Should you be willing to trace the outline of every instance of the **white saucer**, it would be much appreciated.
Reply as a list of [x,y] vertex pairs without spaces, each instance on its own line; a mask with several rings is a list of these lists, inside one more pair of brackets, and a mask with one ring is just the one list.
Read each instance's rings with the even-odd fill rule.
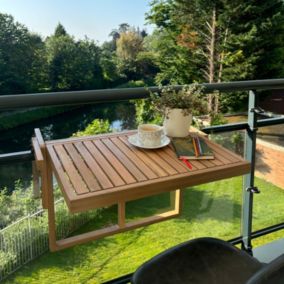
[[128,139],[129,143],[137,147],[147,149],[156,149],[161,148],[166,146],[170,143],[170,139],[166,136],[162,137],[161,142],[161,144],[156,146],[145,146],[140,143],[138,139],[138,135],[136,133],[135,135],[129,136]]

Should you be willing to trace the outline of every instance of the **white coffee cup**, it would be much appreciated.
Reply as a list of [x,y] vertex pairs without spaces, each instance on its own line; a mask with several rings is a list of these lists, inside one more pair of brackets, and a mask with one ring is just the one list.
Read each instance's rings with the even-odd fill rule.
[[159,146],[161,143],[162,138],[164,135],[164,131],[163,127],[153,124],[143,124],[138,126],[138,140],[140,144],[146,147],[152,147]]

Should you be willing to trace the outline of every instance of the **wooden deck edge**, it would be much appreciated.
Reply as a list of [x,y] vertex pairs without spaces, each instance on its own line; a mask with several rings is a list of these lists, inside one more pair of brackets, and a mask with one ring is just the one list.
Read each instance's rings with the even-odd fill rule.
[[[238,162],[230,166],[225,165],[220,167],[208,181],[204,181],[204,177],[207,173],[207,170],[201,170],[199,175],[195,176],[194,181],[190,182],[186,174],[182,179],[179,177],[176,179],[170,178],[172,179],[165,179],[161,182],[154,187],[156,188],[149,191],[148,188],[148,184],[146,183],[138,189],[131,191],[131,188],[126,192],[119,191],[110,193],[109,191],[104,195],[95,195],[91,196],[89,195],[71,200],[69,208],[72,213],[77,213],[82,212],[93,209],[112,205],[117,204],[118,200],[127,202],[134,200],[140,199],[149,196],[151,196],[175,190],[177,188],[185,188],[194,186],[198,184],[203,183],[212,182],[217,180],[230,178],[236,175],[233,173],[238,169],[239,175],[247,174],[250,170],[250,164],[247,162]],[[169,180],[172,182],[169,187]],[[122,200],[121,195],[123,195],[123,200]]]

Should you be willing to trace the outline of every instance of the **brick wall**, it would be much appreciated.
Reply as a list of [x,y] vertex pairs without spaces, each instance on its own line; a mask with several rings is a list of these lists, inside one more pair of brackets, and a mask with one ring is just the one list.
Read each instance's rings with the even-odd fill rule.
[[262,140],[257,138],[256,159],[256,176],[264,179],[284,189],[284,147],[279,146]]

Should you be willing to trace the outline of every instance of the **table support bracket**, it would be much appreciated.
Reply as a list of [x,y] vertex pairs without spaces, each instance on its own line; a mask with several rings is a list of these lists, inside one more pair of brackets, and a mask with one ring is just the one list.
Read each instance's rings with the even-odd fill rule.
[[131,230],[159,222],[167,220],[171,218],[178,217],[181,212],[181,199],[182,193],[180,189],[175,190],[170,193],[171,206],[170,210],[156,215],[133,221],[126,223],[126,216],[125,212],[126,206],[126,202],[118,202],[118,224],[114,225],[104,228],[74,236],[59,240],[56,240],[55,236],[56,230],[55,226],[55,222],[54,201],[52,192],[53,190],[50,182],[48,199],[49,207],[48,205],[49,219],[49,232],[50,240],[49,238],[50,248],[51,251],[58,251],[76,245],[85,243],[90,241],[99,239],[104,237]]

